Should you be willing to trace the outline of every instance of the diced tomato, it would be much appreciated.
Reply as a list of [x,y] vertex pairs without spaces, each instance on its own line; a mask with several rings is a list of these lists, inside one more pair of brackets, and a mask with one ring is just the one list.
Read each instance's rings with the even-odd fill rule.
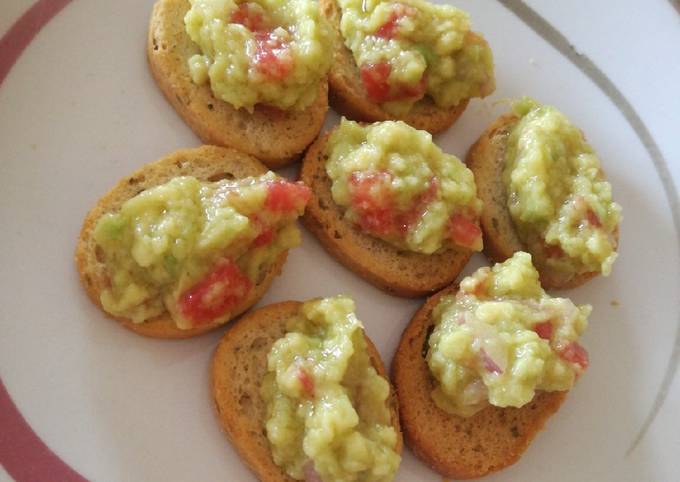
[[232,14],[231,18],[231,22],[237,24],[241,24],[251,31],[255,32],[267,30],[266,24],[262,14],[262,12],[253,9],[253,4],[249,3],[241,3]]
[[546,340],[551,340],[553,332],[553,327],[552,323],[548,320],[534,325],[533,330],[537,333],[539,337]]
[[486,352],[482,347],[479,353],[481,358],[484,369],[490,372],[498,375],[503,373],[503,371],[497,364]]
[[315,386],[314,381],[310,374],[303,368],[300,368],[298,375],[298,380],[300,381],[304,394],[309,398],[313,398],[315,393]]
[[427,89],[427,76],[423,75],[417,84],[400,84],[391,88],[388,80],[391,72],[391,66],[389,62],[384,61],[376,63],[366,63],[362,64],[360,71],[361,78],[370,100],[377,103],[399,100],[410,99],[419,99],[423,97]]
[[418,10],[411,6],[400,3],[396,3],[393,8],[393,10],[388,20],[382,25],[378,29],[374,34],[377,37],[388,39],[393,39],[396,35],[398,26],[400,19],[406,16],[414,16]]
[[545,256],[549,258],[561,258],[565,256],[565,252],[563,250],[559,245],[555,245],[544,243],[543,247]]
[[293,56],[289,46],[282,39],[270,32],[255,32],[256,46],[256,51],[254,59],[254,63],[256,70],[269,78],[275,80],[282,80],[292,71],[294,62]]
[[592,226],[597,228],[602,227],[602,223],[598,217],[592,209],[588,209],[586,212],[586,218],[587,220]]
[[392,179],[390,174],[385,171],[361,174],[354,172],[349,178],[353,210],[357,211],[359,227],[369,232],[380,235],[387,235],[393,232],[395,224],[393,203],[388,186]]
[[587,351],[577,342],[571,342],[565,347],[560,351],[561,358],[570,363],[576,364],[584,371],[589,365],[589,359]]
[[203,279],[180,295],[178,304],[181,314],[196,325],[209,322],[224,314],[230,309],[234,307],[246,297],[252,288],[252,282],[231,259],[223,259],[216,268]]
[[274,240],[275,236],[275,231],[270,227],[265,227],[262,231],[253,242],[254,247],[260,247],[268,245]]
[[303,210],[307,203],[311,197],[311,190],[304,183],[300,182],[294,183],[282,180],[277,180],[268,183],[268,190],[267,197],[265,201],[265,208],[277,212],[290,212]]
[[450,220],[450,227],[451,239],[460,246],[471,249],[480,249],[482,242],[482,231],[478,225],[468,218],[460,214],[454,214]]
[[397,229],[403,234],[404,234],[422,217],[430,203],[436,199],[439,187],[439,183],[437,178],[433,177],[430,181],[428,189],[419,195],[415,200],[412,208],[408,211],[397,216],[396,221],[395,219]]
[[360,72],[361,78],[369,98],[373,101],[379,103],[389,100],[390,88],[388,81],[389,76],[391,72],[391,66],[389,62],[384,61],[376,63],[365,63],[361,65]]
[[419,99],[423,97],[427,90],[428,81],[426,73],[424,73],[419,82],[411,85],[407,84],[401,84],[397,87],[396,92],[391,98],[392,100],[411,99]]

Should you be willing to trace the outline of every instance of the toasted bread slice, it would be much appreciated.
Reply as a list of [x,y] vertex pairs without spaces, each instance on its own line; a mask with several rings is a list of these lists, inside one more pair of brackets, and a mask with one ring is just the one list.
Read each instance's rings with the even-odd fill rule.
[[331,192],[331,181],[327,175],[325,166],[328,159],[325,149],[330,133],[325,133],[308,150],[303,161],[300,179],[312,189],[312,197],[303,216],[303,223],[320,241],[326,250],[349,268],[376,286],[392,294],[407,297],[416,297],[429,294],[451,283],[460,273],[471,257],[473,251],[462,249],[450,249],[430,255],[401,250],[382,240],[364,233],[357,227],[346,221],[343,216],[343,209],[334,203]]
[[404,332],[393,360],[392,373],[399,400],[401,422],[407,444],[416,455],[438,472],[446,477],[466,479],[480,477],[508,466],[516,462],[552,414],[556,412],[566,397],[566,392],[539,392],[530,403],[520,408],[502,408],[490,406],[468,418],[452,415],[442,410],[436,405],[431,396],[435,381],[430,372],[425,359],[428,348],[428,339],[434,327],[430,314],[443,295],[455,294],[457,288],[452,286],[429,298],[414,316]]
[[[485,205],[480,218],[480,222],[484,237],[484,252],[493,262],[502,262],[509,258],[517,251],[529,251],[516,232],[515,226],[507,206],[507,196],[503,176],[508,136],[519,119],[515,114],[506,114],[494,121],[469,150],[466,160],[467,165],[474,173],[479,197]],[[579,286],[598,275],[595,271],[578,274],[570,274],[559,271],[545,265],[538,257],[534,256],[534,264],[539,272],[542,286],[546,289],[566,289]],[[618,243],[618,230],[613,234]]]
[[190,7],[189,0],[158,0],[153,9],[149,27],[147,53],[151,71],[158,85],[172,106],[204,143],[232,147],[258,158],[270,168],[279,168],[300,158],[303,151],[314,139],[322,127],[328,108],[327,82],[322,82],[316,101],[306,109],[285,111],[258,104],[252,114],[243,109],[237,109],[214,96],[209,84],[198,86],[192,82],[188,66],[188,59],[199,52],[199,48],[192,42],[185,30],[184,17]]
[[[203,146],[198,148],[177,151],[158,161],[148,164],[119,182],[115,187],[99,200],[86,217],[80,233],[75,255],[75,260],[82,284],[93,303],[102,309],[100,295],[107,286],[109,279],[101,250],[97,247],[93,234],[97,222],[104,214],[117,211],[124,202],[146,189],[165,183],[177,176],[192,176],[204,181],[215,181],[227,178],[241,178],[260,175],[267,172],[267,168],[254,158],[230,148]],[[105,312],[109,316],[115,319],[127,328],[141,335],[158,338],[186,338],[198,335],[220,326],[223,323],[209,323],[190,329],[179,329],[168,313],[142,323],[135,323],[127,319],[113,316]],[[231,318],[238,316],[257,302],[267,290],[274,278],[280,273],[288,253],[284,251],[272,265],[262,273],[247,298],[233,309]]]
[[[337,112],[353,120],[371,122],[387,120],[401,120],[418,129],[426,130],[434,134],[445,130],[449,127],[462,115],[468,104],[468,99],[448,109],[438,108],[431,98],[426,97],[415,104],[409,113],[403,116],[395,116],[385,111],[380,105],[370,101],[361,79],[359,71],[351,51],[345,45],[340,30],[341,11],[335,0],[319,0],[321,12],[330,22],[333,27],[334,35],[334,58],[333,65],[329,73],[330,92],[329,97],[331,105]],[[486,42],[480,36],[479,42]]]
[[[241,319],[228,331],[220,342],[214,354],[211,369],[211,386],[218,418],[224,431],[246,464],[262,482],[294,481],[274,463],[264,428],[267,408],[260,394],[261,381],[267,372],[267,356],[274,342],[285,335],[285,326],[288,319],[298,312],[301,302],[287,301],[266,306],[250,313]],[[401,454],[403,443],[399,423],[397,402],[393,392],[388,400],[392,423],[398,434],[397,452]],[[367,336],[367,349],[373,365],[380,376],[387,378],[379,353]]]

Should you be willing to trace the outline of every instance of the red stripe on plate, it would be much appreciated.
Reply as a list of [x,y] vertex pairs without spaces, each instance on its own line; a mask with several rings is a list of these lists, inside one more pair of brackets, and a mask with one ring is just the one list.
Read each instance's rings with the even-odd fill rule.
[[[0,379],[0,463],[10,476],[18,482],[42,482],[46,481],[87,482],[87,480],[62,461],[40,438],[30,427],[12,400],[2,381]],[[0,40],[0,87],[21,54],[44,26],[73,0],[39,0],[15,22]]]
[[27,11],[19,18],[0,40],[0,86],[19,57],[24,50],[36,36],[38,32],[72,0],[39,0]]
[[53,452],[49,448],[30,427],[15,405],[1,380],[0,382],[0,462],[6,471],[18,482],[42,482],[47,481],[80,482],[87,482],[87,480],[67,465]]

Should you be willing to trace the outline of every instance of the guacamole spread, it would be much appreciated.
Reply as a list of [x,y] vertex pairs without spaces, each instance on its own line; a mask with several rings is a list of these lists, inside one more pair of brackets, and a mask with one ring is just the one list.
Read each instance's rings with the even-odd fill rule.
[[231,310],[246,298],[281,252],[299,244],[299,233],[293,221],[303,212],[310,195],[309,189],[303,185],[285,182],[270,172],[266,175],[233,181],[202,182],[193,177],[176,177],[164,184],[146,190],[123,203],[119,211],[102,216],[95,227],[94,237],[101,260],[105,264],[110,286],[101,293],[101,304],[108,313],[140,323],[168,311],[179,328],[188,329],[204,323],[221,321],[229,318]]
[[471,416],[489,404],[501,407],[520,407],[532,401],[536,390],[551,391],[565,391],[572,387],[576,378],[588,367],[588,355],[577,340],[587,326],[587,318],[591,311],[591,306],[576,306],[570,299],[549,297],[540,286],[537,272],[531,262],[531,255],[518,251],[512,258],[491,268],[482,268],[461,282],[457,296],[444,296],[432,312],[432,317],[435,327],[429,340],[427,363],[437,383],[432,395],[436,404],[446,412],[465,417]]
[[369,234],[382,239],[401,249],[428,254],[455,245],[468,249],[480,250],[482,246],[482,234],[478,224],[481,202],[477,197],[473,173],[456,157],[445,153],[433,143],[430,133],[417,130],[400,121],[388,121],[365,126],[344,119],[328,140],[326,171],[332,182],[332,197],[336,204],[345,209],[344,218]]
[[538,262],[567,273],[599,272],[608,276],[617,255],[616,233],[621,219],[621,207],[612,200],[611,186],[605,179],[599,160],[592,147],[586,143],[582,132],[554,107],[538,105],[535,101],[526,98],[514,104],[514,110],[519,119],[508,138],[504,179],[508,196],[508,207],[518,233]]
[[237,108],[244,108],[251,112],[255,104],[262,103],[283,109],[304,109],[315,100],[330,65],[331,31],[327,21],[319,13],[317,2],[313,0],[260,0],[249,2],[236,2],[232,0],[190,0],[191,6],[184,19],[187,34],[200,49],[200,53],[192,56],[188,62],[193,82],[200,85],[209,81],[214,95]]
[[275,342],[268,356],[268,372],[263,381],[261,392],[267,408],[266,430],[275,463],[293,478],[328,482],[343,481],[391,481],[400,465],[400,456],[397,452],[398,436],[392,424],[388,401],[390,393],[389,383],[376,372],[369,357],[362,325],[354,313],[354,302],[345,295],[305,302],[297,314],[287,322],[287,335]]
[[369,98],[396,115],[407,113],[416,102],[427,95],[441,108],[449,108],[466,99],[487,96],[495,89],[493,58],[487,43],[478,35],[471,32],[468,14],[450,5],[437,5],[421,0],[386,1],[382,0],[337,0],[342,12],[340,27],[346,46],[351,50]]

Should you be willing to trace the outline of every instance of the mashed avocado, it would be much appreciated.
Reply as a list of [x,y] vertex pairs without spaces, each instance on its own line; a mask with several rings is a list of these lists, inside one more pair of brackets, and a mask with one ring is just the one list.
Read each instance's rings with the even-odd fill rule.
[[384,240],[401,249],[430,254],[453,244],[470,249],[480,250],[482,243],[481,232],[477,224],[482,202],[476,197],[476,188],[472,172],[456,157],[443,152],[433,143],[430,133],[417,130],[400,121],[388,121],[365,126],[344,119],[329,139],[327,147],[328,159],[325,170],[332,182],[332,197],[337,204],[345,209],[345,218],[370,234]]
[[106,266],[110,287],[101,293],[101,304],[107,312],[140,323],[168,311],[179,328],[189,329],[198,324],[229,318],[229,310],[241,301],[283,250],[299,245],[299,233],[293,222],[302,212],[309,195],[307,187],[282,181],[271,172],[266,175],[234,181],[202,182],[193,177],[177,177],[164,184],[149,189],[126,201],[118,212],[102,216],[95,227],[94,238]]
[[588,305],[577,307],[569,299],[549,297],[542,289],[528,253],[518,252],[512,258],[491,268],[482,268],[462,281],[457,296],[444,296],[431,314],[436,327],[429,340],[427,363],[438,384],[431,395],[438,406],[449,413],[465,417],[471,416],[489,404],[501,407],[521,407],[532,400],[536,390],[551,391],[563,391],[571,388],[577,376],[584,371],[588,364],[587,354],[577,340],[587,326],[587,318],[592,309]]
[[590,145],[586,143],[582,132],[554,107],[538,105],[535,101],[526,98],[514,104],[514,111],[520,118],[509,137],[504,178],[508,195],[508,207],[519,234],[537,261],[567,273],[599,272],[608,275],[617,256],[615,233],[621,220],[621,207],[612,200],[611,185],[605,180],[599,159]]
[[186,32],[202,51],[188,59],[192,80],[199,85],[209,81],[214,95],[237,108],[243,107],[252,112],[255,104],[262,103],[284,109],[304,109],[315,100],[330,65],[331,31],[327,21],[319,13],[317,2],[313,0],[260,0],[249,2],[236,2],[232,0],[190,0],[191,6],[185,17]]
[[439,107],[449,108],[468,98],[486,96],[494,90],[494,71],[492,54],[487,44],[478,35],[471,32],[468,14],[450,5],[437,5],[421,0],[388,1],[374,0],[337,0],[342,12],[340,28],[346,45],[352,52],[370,98],[375,102],[382,103],[385,109],[397,115],[408,113],[414,103],[426,95],[430,96]]
[[346,481],[388,481],[393,479],[400,463],[400,457],[396,451],[398,439],[387,403],[390,391],[389,383],[378,374],[371,364],[361,323],[354,314],[354,302],[348,297],[338,296],[304,303],[296,316],[288,320],[286,336],[275,342],[268,356],[268,372],[263,381],[261,392],[267,407],[266,433],[270,443],[274,461],[295,479],[318,480],[311,475],[316,474],[323,482]]

